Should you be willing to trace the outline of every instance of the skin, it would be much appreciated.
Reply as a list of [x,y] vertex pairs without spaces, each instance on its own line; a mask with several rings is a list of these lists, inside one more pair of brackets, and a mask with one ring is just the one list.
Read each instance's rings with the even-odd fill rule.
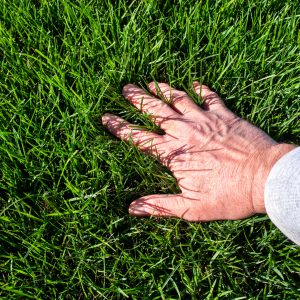
[[171,102],[171,107],[157,97],[157,91],[154,83],[149,83],[149,88],[154,96],[150,96],[137,86],[128,83],[123,89],[123,96],[142,111],[152,115],[152,120],[162,128],[167,134],[161,135],[132,129],[133,124],[111,114],[105,114],[102,118],[103,123],[112,134],[128,142],[130,136],[139,149],[149,155],[160,156],[160,162],[169,169],[177,180],[182,193],[177,195],[150,195],[136,200],[129,206],[129,214],[136,216],[151,216],[176,217],[191,221],[234,220],[248,217],[256,213],[266,213],[264,201],[264,188],[269,173],[275,163],[284,155],[296,147],[288,144],[279,144],[258,128],[238,117],[226,107],[220,97],[206,86],[200,86],[199,82],[194,82],[195,91],[204,99],[203,108],[198,107],[185,92],[177,90],[164,83],[158,83],[161,93]]

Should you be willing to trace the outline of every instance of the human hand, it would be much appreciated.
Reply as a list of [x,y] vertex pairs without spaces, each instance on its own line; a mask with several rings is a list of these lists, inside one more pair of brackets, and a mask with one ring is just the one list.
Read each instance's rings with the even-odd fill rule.
[[[284,155],[296,147],[288,144],[279,144],[258,128],[239,118],[227,108],[217,94],[213,92],[206,86],[200,86],[199,82],[194,82],[195,91],[204,98],[203,109],[196,105],[193,101],[185,92],[177,90],[164,83],[157,83],[166,100],[170,101],[171,107],[161,100],[147,94],[140,88],[131,84],[126,85],[123,90],[123,96],[139,109],[150,114],[153,121],[161,127],[167,134],[163,135],[137,130],[132,130],[132,124],[114,115],[106,114],[102,117],[102,122],[112,134],[128,142],[130,135],[135,144],[146,154],[156,155],[160,154],[160,162],[169,169],[177,180],[183,194],[175,195],[151,195],[140,198],[131,203],[129,213],[135,216],[148,216],[177,217],[192,221],[205,221],[229,219],[233,220],[248,217],[256,213],[266,213],[264,202],[264,187],[269,173],[274,164]],[[150,82],[149,87],[153,94],[157,95],[155,84]]]

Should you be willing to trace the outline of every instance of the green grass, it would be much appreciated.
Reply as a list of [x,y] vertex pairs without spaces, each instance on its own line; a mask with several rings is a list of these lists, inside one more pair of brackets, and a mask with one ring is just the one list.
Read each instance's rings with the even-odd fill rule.
[[300,33],[299,29],[300,5],[298,1],[258,0],[207,0],[163,1],[145,0],[93,1],[0,0],[0,163],[1,167],[0,196],[0,299],[278,299],[300,299],[300,249],[290,241],[263,215],[239,221],[222,221],[198,224],[176,219],[139,219],[128,216],[128,207],[131,201],[143,195],[158,193],[173,193],[179,190],[172,175],[153,159],[145,156],[111,135],[101,124],[101,116],[106,112],[114,113],[134,123],[152,128],[152,124],[122,97],[122,87],[129,82],[145,87],[152,80],[169,83],[180,89],[188,89],[192,80],[200,80],[219,93],[229,108],[265,131],[279,142],[299,143],[300,117]]

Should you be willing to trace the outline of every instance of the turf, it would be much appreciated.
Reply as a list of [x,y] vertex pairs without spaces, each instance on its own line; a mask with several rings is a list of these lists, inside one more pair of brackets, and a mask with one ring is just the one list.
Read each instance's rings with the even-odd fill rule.
[[179,89],[188,90],[192,80],[200,80],[219,93],[228,107],[241,117],[261,128],[279,142],[299,143],[300,121],[300,74],[299,29],[300,5],[298,1],[258,0],[205,0],[68,1],[0,0],[0,7],[0,199],[0,295],[1,299],[279,299],[300,299],[299,248],[286,238],[265,215],[258,215],[248,219],[236,221],[221,221],[197,224],[177,219],[140,219],[128,216],[128,207],[131,201],[143,195],[158,193],[175,193],[179,190],[172,174],[156,161],[111,135],[101,123],[101,116],[109,111],[148,129],[155,129],[146,116],[141,114],[122,97],[122,87],[129,82],[145,87],[151,81],[166,82]]

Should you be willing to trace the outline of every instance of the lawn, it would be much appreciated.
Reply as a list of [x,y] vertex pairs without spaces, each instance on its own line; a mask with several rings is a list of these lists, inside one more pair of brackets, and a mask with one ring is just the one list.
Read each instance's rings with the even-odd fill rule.
[[122,87],[129,82],[145,88],[150,81],[166,82],[179,89],[189,90],[192,80],[199,80],[220,94],[228,107],[238,115],[259,127],[279,142],[299,144],[300,120],[300,5],[299,1],[261,0],[163,0],[74,1],[60,0],[0,0],[0,200],[0,299],[300,299],[300,249],[285,237],[264,214],[237,221],[219,221],[207,223],[192,223],[177,219],[147,218],[139,219],[128,215],[129,203],[140,196],[157,193],[176,193],[179,189],[171,173],[153,158],[148,157],[111,135],[101,123],[101,116],[106,112],[114,113],[134,123],[152,130],[154,125],[122,96]]

